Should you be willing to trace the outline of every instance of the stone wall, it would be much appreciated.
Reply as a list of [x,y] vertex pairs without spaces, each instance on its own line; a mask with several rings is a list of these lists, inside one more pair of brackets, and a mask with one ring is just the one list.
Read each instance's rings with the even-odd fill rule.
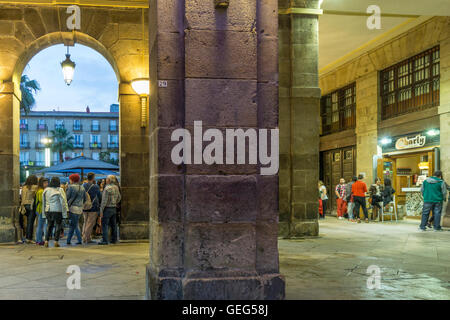
[[[279,273],[277,240],[278,200],[278,176],[261,176],[257,165],[184,165],[175,165],[171,160],[171,150],[178,142],[171,142],[171,133],[178,128],[187,128],[192,135],[194,120],[203,121],[203,129],[216,128],[223,131],[227,128],[275,128],[277,124],[277,10],[276,1],[234,0],[227,9],[216,9],[212,0],[151,0],[150,5],[150,20],[157,22],[157,29],[150,33],[151,118],[150,153],[151,190],[150,195],[150,260],[147,270],[147,297],[154,299],[280,299],[284,297],[284,280]],[[167,80],[168,87],[157,88],[157,80]]]
[[[280,185],[279,189],[280,205],[280,235],[291,237],[309,235],[314,236],[318,235],[318,212],[317,185],[319,177],[319,141],[320,119],[319,113],[320,91],[318,84],[318,14],[304,14],[290,13],[279,15],[279,52],[280,84],[279,95],[280,141]],[[279,8],[285,12],[291,8],[299,10],[304,8],[313,9],[319,9],[319,1],[279,1]]]
[[[136,78],[148,77],[148,9],[126,9],[102,7],[81,7],[81,29],[74,32],[67,29],[66,21],[69,16],[66,12],[66,6],[7,5],[0,4],[0,117],[1,125],[0,156],[1,160],[0,175],[1,186],[0,197],[0,216],[11,218],[11,207],[18,205],[19,161],[19,125],[20,77],[25,66],[36,53],[50,46],[62,43],[66,45],[83,44],[96,50],[108,60],[115,71],[120,85],[119,91],[120,109],[120,140],[122,189],[124,194],[123,208],[123,227],[121,231],[121,238],[127,238],[127,223],[140,226],[142,236],[147,237],[148,205],[149,176],[148,163],[149,151],[148,129],[140,129],[140,98],[130,89],[129,82]],[[71,56],[76,61],[78,57]]]

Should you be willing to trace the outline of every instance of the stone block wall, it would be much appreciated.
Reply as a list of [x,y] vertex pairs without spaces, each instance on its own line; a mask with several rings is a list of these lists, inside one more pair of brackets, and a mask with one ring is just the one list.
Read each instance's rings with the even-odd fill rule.
[[[150,5],[150,21],[156,21],[157,27],[150,35],[150,64],[151,94],[150,171],[151,175],[150,198],[150,262],[147,268],[147,297],[154,299],[282,299],[284,295],[284,279],[279,273],[277,241],[278,201],[278,176],[260,176],[258,165],[185,164],[175,165],[171,159],[171,150],[178,142],[171,142],[171,134],[175,129],[186,128],[193,135],[195,121],[202,121],[203,131],[213,127],[223,132],[228,128],[277,128],[277,7],[275,1],[233,0],[227,9],[215,9],[213,1],[199,0],[151,0]],[[164,88],[157,88],[157,80],[166,80],[169,85]]]

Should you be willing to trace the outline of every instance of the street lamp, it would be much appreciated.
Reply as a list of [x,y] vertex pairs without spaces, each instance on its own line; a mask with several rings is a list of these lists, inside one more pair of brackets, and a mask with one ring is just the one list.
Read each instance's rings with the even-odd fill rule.
[[147,96],[149,95],[150,91],[150,87],[149,80],[146,78],[139,78],[139,79],[132,80],[131,85],[134,91],[140,96],[141,100],[141,127],[143,128],[147,127]]
[[66,58],[65,60],[61,62],[61,65],[65,83],[69,86],[71,83],[73,79],[74,72],[75,66],[76,64],[72,61],[71,61],[69,52],[69,48],[67,45],[67,51]]
[[41,143],[45,145],[45,167],[50,167],[50,149],[49,144],[53,143],[52,142],[52,140],[48,138],[43,138],[41,141]]

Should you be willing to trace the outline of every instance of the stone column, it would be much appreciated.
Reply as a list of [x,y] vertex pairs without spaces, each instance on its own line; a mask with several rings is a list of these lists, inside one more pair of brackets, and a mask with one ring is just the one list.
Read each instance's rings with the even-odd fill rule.
[[373,170],[373,156],[377,155],[378,135],[377,131],[378,107],[378,73],[376,70],[359,78],[356,83],[356,125],[355,132],[357,136],[357,144],[356,148],[357,152],[356,163],[356,174],[365,173],[364,182],[369,186],[374,183]]
[[[228,128],[274,128],[277,124],[277,12],[276,1],[231,0],[228,8],[215,8],[212,0],[150,0],[150,21],[158,23],[150,29],[150,69],[151,89],[150,108],[151,112],[150,161],[151,182],[150,203],[150,262],[147,268],[147,298],[156,299],[284,299],[284,280],[279,273],[277,241],[278,176],[260,176],[259,165],[225,165],[217,164],[175,165],[171,160],[171,150],[178,142],[171,142],[171,133],[178,128],[186,128],[193,135],[194,121],[202,121],[203,129],[216,128],[223,132]],[[158,80],[167,80],[167,87],[158,87]]]
[[[444,179],[450,185],[450,105],[450,36],[445,39],[442,39],[440,43],[440,73],[441,77],[440,82],[440,105],[438,110],[440,118],[440,166]],[[443,217],[442,225],[445,227],[450,227],[450,206],[448,202],[444,205],[444,209],[442,213]]]
[[320,97],[321,93],[318,82],[318,28],[319,0],[306,1],[280,0],[279,33],[280,52],[279,56],[280,76],[279,104],[280,116],[280,215],[281,235],[288,236],[318,235],[318,193],[319,163]]
[[120,239],[148,239],[149,235],[148,222],[149,214],[149,127],[141,129],[141,104],[140,97],[134,92],[129,83],[120,83],[119,88],[120,118],[120,166],[122,197],[122,219],[120,229]]
[[14,207],[19,204],[19,176],[20,172],[19,163],[19,139],[20,99],[16,93],[20,91],[15,90],[13,82],[0,82],[0,243],[5,242],[15,242],[15,230],[13,226],[12,215]]

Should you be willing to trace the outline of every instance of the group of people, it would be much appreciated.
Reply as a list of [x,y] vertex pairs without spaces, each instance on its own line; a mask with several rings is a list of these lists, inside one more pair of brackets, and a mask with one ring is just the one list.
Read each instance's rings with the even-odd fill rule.
[[[69,175],[69,185],[63,185],[58,177],[53,177],[49,180],[44,177],[38,178],[34,175],[30,175],[21,189],[21,198],[15,223],[18,231],[19,243],[34,243],[48,247],[50,239],[54,238],[54,247],[60,247],[59,240],[64,234],[63,221],[67,219],[69,227],[67,238],[67,245],[71,245],[74,234],[78,240],[76,244],[96,243],[91,239],[96,224],[101,225],[102,241],[97,244],[104,245],[111,243],[117,243],[118,239],[117,230],[117,223],[120,216],[121,194],[119,182],[116,176],[110,175],[96,183],[94,173],[88,173],[87,180],[82,183],[78,174]],[[83,215],[83,224],[80,232],[79,221]],[[36,226],[35,241],[32,239]],[[109,237],[109,230],[112,235]]]
[[[380,178],[376,178],[374,184],[372,184],[368,191],[366,183],[363,180],[364,176],[360,174],[358,177],[354,176],[351,182],[347,183],[344,178],[341,178],[339,183],[335,188],[338,220],[348,218],[349,221],[360,223],[360,208],[362,208],[364,216],[365,222],[369,223],[366,201],[366,195],[369,195],[369,201],[376,214],[382,210],[388,210],[388,206],[394,200],[393,197],[396,191],[392,186],[392,181],[386,177],[383,184]],[[427,227],[432,228],[436,231],[442,231],[440,223],[443,204],[446,200],[449,187],[443,179],[442,171],[435,171],[433,176],[426,179],[421,187],[424,202],[420,227],[420,231],[425,231]],[[328,197],[326,187],[322,181],[319,181],[319,218],[324,219],[328,201]],[[432,216],[429,215],[432,210]]]

